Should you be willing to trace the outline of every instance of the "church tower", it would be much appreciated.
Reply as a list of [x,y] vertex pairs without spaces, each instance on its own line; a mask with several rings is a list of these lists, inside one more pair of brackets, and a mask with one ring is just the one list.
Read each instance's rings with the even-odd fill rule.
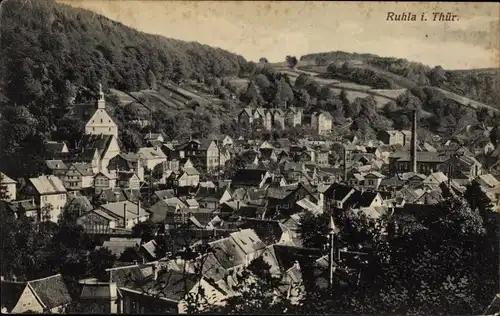
[[104,94],[102,90],[102,86],[100,82],[99,85],[99,97],[97,103],[97,108],[100,109],[105,109],[105,103]]
[[85,127],[85,134],[90,135],[112,135],[118,138],[118,130],[117,126],[109,115],[105,109],[105,103],[104,94],[102,90],[102,86],[103,85],[99,84],[99,95],[97,101],[97,108],[95,112],[91,118],[90,118]]

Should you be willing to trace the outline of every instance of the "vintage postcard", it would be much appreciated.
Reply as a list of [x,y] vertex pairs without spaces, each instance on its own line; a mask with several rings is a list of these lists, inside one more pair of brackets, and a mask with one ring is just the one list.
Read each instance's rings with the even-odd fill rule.
[[0,2],[0,211],[1,313],[182,314],[500,315],[500,3],[465,2],[411,2],[79,0],[5,0]]

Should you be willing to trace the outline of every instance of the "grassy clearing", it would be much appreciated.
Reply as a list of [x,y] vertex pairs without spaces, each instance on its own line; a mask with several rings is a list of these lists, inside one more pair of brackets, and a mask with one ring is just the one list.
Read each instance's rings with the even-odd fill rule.
[[114,89],[111,88],[110,91],[118,97],[122,105],[126,105],[136,101],[133,97],[126,93],[122,91]]
[[433,89],[437,89],[438,91],[442,93],[448,98],[464,106],[466,106],[470,107],[474,109],[478,109],[485,108],[493,111],[498,112],[499,110],[493,107],[477,101],[472,100],[449,91],[438,88],[433,87]]

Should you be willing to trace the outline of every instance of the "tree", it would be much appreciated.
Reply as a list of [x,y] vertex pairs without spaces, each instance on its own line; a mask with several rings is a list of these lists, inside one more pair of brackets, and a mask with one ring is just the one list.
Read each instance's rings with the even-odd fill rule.
[[150,68],[148,71],[148,78],[147,78],[150,89],[155,90],[159,89],[158,88],[157,85],[157,81],[156,77],[154,73]]
[[286,57],[286,61],[288,65],[290,68],[294,68],[297,65],[298,61],[296,57],[294,56],[287,55]]
[[491,201],[486,195],[477,181],[472,181],[466,188],[466,192],[464,193],[464,197],[467,201],[472,210],[479,210],[482,214],[491,209]]
[[140,222],[133,226],[132,229],[132,236],[137,238],[141,238],[141,243],[145,243],[150,241],[153,240],[156,234],[158,229],[158,225],[150,220]]
[[288,103],[292,101],[294,96],[293,92],[291,88],[286,82],[286,80],[282,77],[279,82],[277,86],[277,92],[275,98],[275,104],[279,107],[282,103],[286,102]]
[[329,215],[325,213],[316,216],[311,213],[307,212],[302,215],[301,218],[298,230],[298,233],[303,243],[304,247],[313,248],[323,248],[326,244],[328,240],[328,229]]
[[261,57],[259,60],[260,64],[261,63],[267,64],[268,63],[268,59],[264,57]]

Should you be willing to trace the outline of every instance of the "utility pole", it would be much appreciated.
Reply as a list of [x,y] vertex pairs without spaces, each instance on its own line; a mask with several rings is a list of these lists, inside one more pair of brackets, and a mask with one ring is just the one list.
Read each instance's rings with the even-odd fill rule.
[[330,216],[330,221],[328,226],[329,232],[328,231],[329,239],[329,284],[328,282],[330,289],[333,285],[333,281],[335,268],[334,269],[335,257],[335,236],[338,232],[338,230],[335,225],[332,216]]

